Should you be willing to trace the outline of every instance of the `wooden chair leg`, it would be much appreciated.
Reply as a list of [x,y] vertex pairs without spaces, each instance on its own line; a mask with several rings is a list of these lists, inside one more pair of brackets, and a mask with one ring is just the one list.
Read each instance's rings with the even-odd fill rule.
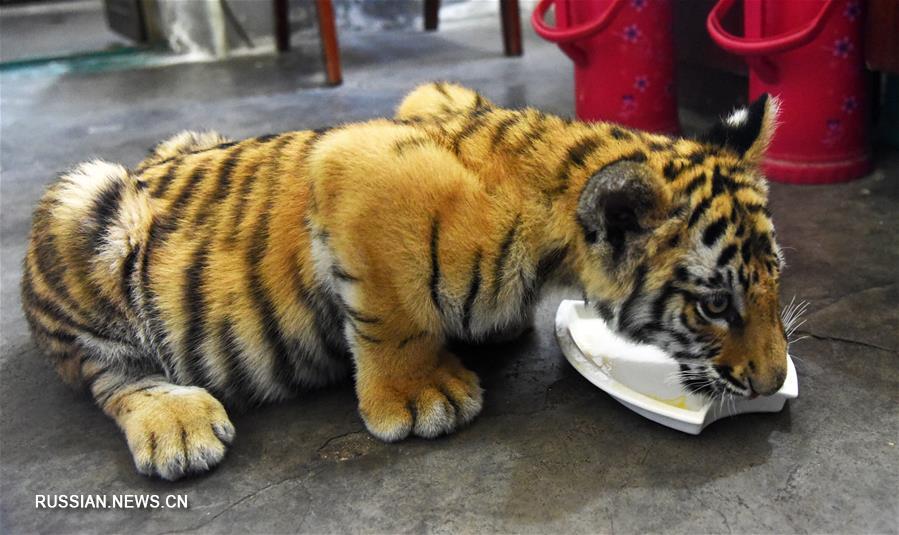
[[519,4],[518,0],[500,0],[501,19],[502,25],[504,48],[505,56],[520,56],[523,52],[521,36],[520,15]]
[[440,0],[424,0],[424,26],[426,31],[433,31],[437,30],[439,22],[439,16]]
[[289,21],[288,0],[273,0],[273,5],[275,29],[276,47],[279,52],[287,52],[290,48],[290,34]]
[[330,85],[340,85],[342,80],[340,60],[333,6],[331,0],[316,0],[316,8],[325,66],[327,83]]

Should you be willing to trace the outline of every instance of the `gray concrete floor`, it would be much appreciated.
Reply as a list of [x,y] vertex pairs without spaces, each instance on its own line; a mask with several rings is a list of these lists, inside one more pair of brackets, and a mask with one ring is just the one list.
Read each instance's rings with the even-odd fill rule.
[[[783,294],[810,300],[806,340],[794,346],[802,394],[781,413],[741,416],[716,423],[696,438],[663,428],[628,411],[581,378],[562,358],[551,332],[552,313],[561,295],[549,296],[541,302],[536,331],[514,344],[470,351],[486,390],[486,409],[473,425],[447,438],[382,444],[367,436],[358,417],[350,384],[310,393],[294,401],[234,416],[239,435],[223,465],[210,474],[171,484],[138,476],[119,430],[83,395],[65,388],[34,348],[19,307],[18,286],[30,212],[44,185],[66,167],[95,155],[133,165],[156,140],[185,127],[209,127],[237,137],[388,115],[402,94],[418,82],[435,78],[461,80],[507,106],[527,104],[567,115],[572,105],[570,64],[555,48],[528,36],[524,59],[503,58],[497,22],[433,33],[342,34],[346,83],[337,89],[322,89],[316,49],[279,58],[250,58],[224,63],[114,72],[55,75],[17,71],[0,77],[0,166],[2,170],[0,334],[0,532],[426,532],[813,532],[848,533],[897,532],[899,473],[898,377],[899,153],[880,153],[877,172],[859,182],[829,187],[772,186],[772,209],[790,266],[783,278]],[[190,510],[35,510],[35,495],[52,493],[105,494],[187,494]]]
[[101,51],[129,45],[129,41],[108,28],[103,10],[103,0],[76,0],[78,1],[33,3],[24,5],[4,6],[0,11],[0,62],[19,61]]

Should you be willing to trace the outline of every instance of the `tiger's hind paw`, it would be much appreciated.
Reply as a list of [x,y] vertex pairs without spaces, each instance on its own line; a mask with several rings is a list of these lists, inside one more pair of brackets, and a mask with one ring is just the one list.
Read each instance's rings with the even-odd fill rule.
[[127,395],[122,399],[117,419],[124,432],[138,472],[147,475],[156,475],[167,480],[176,480],[186,475],[205,472],[219,463],[224,457],[227,445],[233,441],[235,430],[220,402],[202,388],[165,385]]
[[405,438],[411,433],[424,438],[432,438],[452,432],[469,422],[481,412],[483,405],[483,394],[477,375],[464,367],[453,357],[438,365],[430,374],[423,377],[403,378],[390,377],[364,381],[359,385],[360,403],[360,413],[369,431],[377,437],[385,441],[396,441]]

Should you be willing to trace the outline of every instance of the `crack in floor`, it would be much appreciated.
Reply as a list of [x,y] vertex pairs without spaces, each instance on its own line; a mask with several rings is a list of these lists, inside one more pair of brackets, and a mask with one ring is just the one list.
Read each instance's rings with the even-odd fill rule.
[[821,335],[805,330],[797,330],[795,334],[805,335],[818,340],[831,341],[851,344],[875,349],[896,354],[899,354],[899,352],[895,349],[890,348],[871,343],[838,336],[827,336]]

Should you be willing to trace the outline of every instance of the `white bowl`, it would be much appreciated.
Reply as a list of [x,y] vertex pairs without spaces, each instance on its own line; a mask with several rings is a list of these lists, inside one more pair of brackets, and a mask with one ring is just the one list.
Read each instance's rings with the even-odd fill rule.
[[727,401],[712,401],[685,391],[679,383],[672,379],[679,369],[679,364],[660,349],[653,346],[635,344],[622,339],[611,331],[603,320],[581,301],[565,300],[560,304],[556,316],[556,334],[562,350],[569,362],[589,381],[638,414],[665,426],[695,435],[712,422],[725,417],[748,412],[779,412],[787,400],[798,398],[798,380],[792,359],[788,356],[788,372],[783,386],[776,394],[751,399],[738,397]]

